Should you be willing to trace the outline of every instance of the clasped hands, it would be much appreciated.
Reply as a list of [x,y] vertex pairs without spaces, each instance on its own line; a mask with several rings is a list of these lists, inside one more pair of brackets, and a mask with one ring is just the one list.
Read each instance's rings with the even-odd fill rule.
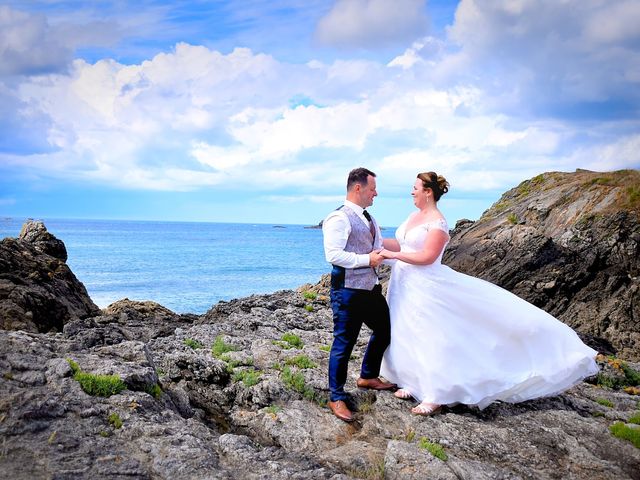
[[391,251],[384,249],[376,250],[372,251],[369,255],[370,259],[370,266],[376,267],[382,263],[386,259],[390,259],[395,258],[396,252]]

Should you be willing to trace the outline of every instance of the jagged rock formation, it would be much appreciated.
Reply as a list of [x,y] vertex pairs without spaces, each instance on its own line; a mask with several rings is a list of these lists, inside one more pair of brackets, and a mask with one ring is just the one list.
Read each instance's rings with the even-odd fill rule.
[[64,244],[48,232],[42,222],[29,221],[23,227],[18,239],[6,238],[0,241],[0,328],[34,332],[61,331],[65,323],[76,318],[85,318],[99,313],[99,309],[89,297],[83,284],[79,282],[66,264],[67,254]]
[[[335,418],[324,405],[327,395],[327,347],[331,341],[331,315],[327,299],[289,290],[220,303],[201,318],[160,312],[175,328],[170,335],[153,327],[158,321],[147,303],[127,302],[125,311],[67,323],[63,333],[42,334],[0,330],[0,472],[12,479],[122,477],[172,479],[424,479],[566,478],[575,479],[637,479],[640,471],[640,451],[629,442],[610,435],[609,426],[639,414],[638,396],[585,383],[559,396],[512,405],[495,403],[483,411],[459,406],[431,418],[414,417],[408,410],[413,403],[397,399],[387,392],[360,391],[354,386],[367,337],[362,335],[350,364],[348,387],[359,411],[355,424],[346,424]],[[67,359],[74,360],[83,371],[98,374],[118,374],[127,389],[107,398],[91,396],[82,390]],[[427,441],[441,445],[447,457],[444,461],[429,453]],[[135,320],[131,326],[122,315]]]
[[589,344],[603,353],[615,353],[624,358],[640,360],[640,171],[634,170],[600,173],[579,170],[574,173],[546,173],[524,182],[507,192],[476,222],[465,221],[457,223],[443,261],[454,269],[489,280],[509,290],[550,313],[578,331]]
[[[339,421],[326,409],[328,348],[332,340],[332,319],[325,278],[317,285],[218,303],[204,315],[179,315],[155,303],[120,300],[102,311],[87,306],[85,313],[59,317],[40,309],[40,324],[60,325],[60,330],[31,328],[25,308],[10,310],[17,287],[22,299],[58,294],[60,305],[75,304],[86,292],[51,288],[52,281],[64,278],[67,289],[73,288],[69,275],[59,276],[67,266],[51,254],[51,238],[37,247],[25,240],[5,239],[0,246],[0,408],[0,473],[11,479],[69,478],[216,479],[471,479],[640,479],[640,450],[629,441],[614,437],[608,428],[619,421],[634,429],[640,416],[639,388],[618,389],[629,371],[640,378],[640,364],[600,359],[602,378],[593,378],[560,395],[512,405],[496,402],[483,411],[462,406],[446,409],[442,415],[426,418],[410,414],[411,402],[396,399],[391,393],[357,390],[355,383],[368,337],[365,327],[350,361],[348,385],[358,419],[352,425]],[[471,234],[498,221],[488,211],[485,219],[460,229],[452,238],[452,258],[471,268],[484,261],[485,270],[511,278],[507,264],[517,256],[509,245],[493,262],[472,250]],[[119,376],[125,389],[107,397],[88,395],[73,373],[78,368],[86,373]],[[543,253],[550,240],[525,243],[538,234],[519,236],[519,228],[524,226],[502,228],[529,260],[518,265],[546,265],[546,256],[536,264],[534,252]],[[487,244],[504,241],[496,228],[478,241],[477,251],[487,255]],[[613,251],[621,243],[635,249],[619,224]],[[624,299],[626,291],[619,285],[601,303]],[[510,285],[526,298],[524,278]],[[617,255],[630,265],[637,265],[624,248]],[[55,264],[54,275],[32,273]],[[565,274],[549,275],[549,281],[564,282]],[[444,456],[429,453],[435,443],[442,448]],[[19,329],[19,314],[26,328]]]

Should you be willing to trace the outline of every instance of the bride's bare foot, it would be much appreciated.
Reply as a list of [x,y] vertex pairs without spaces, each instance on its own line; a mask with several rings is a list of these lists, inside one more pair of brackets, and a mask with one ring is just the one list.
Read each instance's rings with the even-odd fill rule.
[[443,406],[436,404],[423,402],[411,409],[411,412],[417,415],[426,416],[430,416],[440,412]]
[[413,398],[412,394],[406,389],[401,388],[394,392],[394,396],[401,399],[409,399]]

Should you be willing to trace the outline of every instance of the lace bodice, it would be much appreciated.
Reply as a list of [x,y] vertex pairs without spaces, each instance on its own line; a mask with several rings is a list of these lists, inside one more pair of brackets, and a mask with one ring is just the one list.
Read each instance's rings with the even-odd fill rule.
[[[448,234],[448,226],[446,220],[440,219],[426,222],[415,226],[408,230],[406,229],[411,217],[409,217],[396,231],[396,238],[400,245],[403,252],[414,252],[422,250],[426,238],[429,232],[434,229],[441,230]],[[445,244],[439,255],[438,260],[434,263],[440,263],[446,244]]]

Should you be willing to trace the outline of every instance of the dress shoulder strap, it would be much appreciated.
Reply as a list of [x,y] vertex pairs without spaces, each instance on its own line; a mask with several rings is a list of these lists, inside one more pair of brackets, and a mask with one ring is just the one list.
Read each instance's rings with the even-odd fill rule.
[[435,228],[443,231],[448,234],[449,232],[448,225],[445,219],[441,218],[441,219],[434,220],[430,222],[427,223],[429,229]]

